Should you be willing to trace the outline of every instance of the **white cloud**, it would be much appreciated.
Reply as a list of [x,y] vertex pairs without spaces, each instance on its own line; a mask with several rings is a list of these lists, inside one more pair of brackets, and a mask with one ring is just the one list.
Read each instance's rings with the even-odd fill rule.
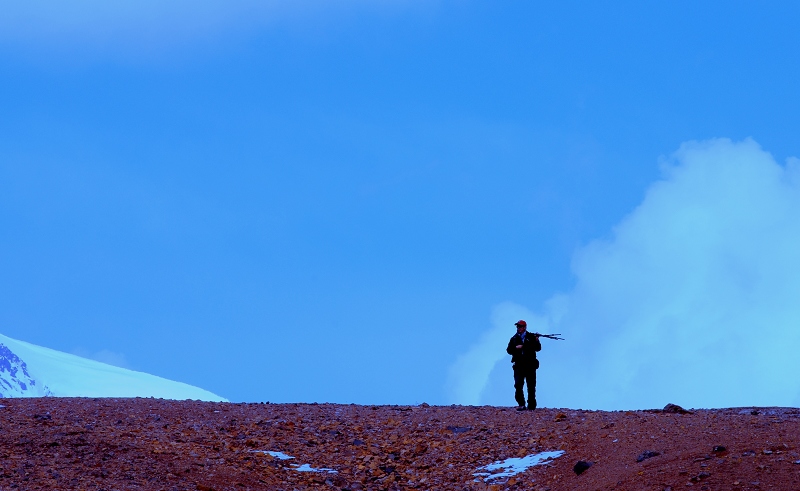
[[90,352],[82,348],[73,350],[72,354],[85,358],[90,359],[118,367],[127,369],[131,369],[131,365],[128,361],[126,356],[122,353],[115,352],[105,349],[95,352]]
[[[695,407],[766,405],[797,406],[800,400],[800,304],[800,159],[790,159],[782,166],[750,139],[738,143],[720,139],[685,143],[663,166],[663,179],[650,186],[642,203],[616,226],[610,238],[590,243],[575,253],[572,269],[577,283],[569,294],[554,296],[545,308],[536,330],[561,332],[568,340],[543,344],[538,395],[540,405],[608,409],[659,407],[669,402]],[[481,394],[499,394],[488,374],[503,368],[484,352],[473,365],[480,368],[455,384],[479,386]],[[480,403],[513,404],[511,384],[504,400],[481,400]],[[461,391],[455,401],[471,402]]]
[[413,0],[385,0],[381,1],[353,0],[324,1],[318,0],[164,0],[75,0],[68,2],[52,0],[12,0],[4,3],[0,15],[0,45],[17,49],[33,49],[48,52],[62,52],[76,49],[97,52],[124,52],[142,55],[169,51],[181,46],[211,39],[222,33],[235,37],[265,26],[281,23],[292,28],[302,28],[309,24],[318,26],[324,22],[335,22],[341,15],[354,10],[391,13],[405,9],[408,5],[421,3]]

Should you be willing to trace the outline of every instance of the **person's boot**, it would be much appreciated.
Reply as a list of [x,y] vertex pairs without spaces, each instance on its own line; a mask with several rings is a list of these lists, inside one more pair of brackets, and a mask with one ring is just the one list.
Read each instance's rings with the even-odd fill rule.
[[522,411],[526,410],[526,406],[522,405],[521,405],[516,408],[517,411]]
[[529,403],[527,409],[530,410],[535,410],[537,406],[537,404],[536,400],[533,400],[533,401]]

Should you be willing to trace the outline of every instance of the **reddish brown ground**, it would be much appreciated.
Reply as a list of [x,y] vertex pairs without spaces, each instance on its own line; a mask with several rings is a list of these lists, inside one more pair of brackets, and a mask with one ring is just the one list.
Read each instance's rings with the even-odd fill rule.
[[[182,490],[407,489],[487,489],[487,483],[473,481],[476,468],[498,460],[551,450],[565,450],[565,454],[546,465],[534,467],[490,489],[611,490],[800,490],[800,410],[781,408],[704,410],[682,415],[659,412],[606,412],[548,409],[519,413],[510,408],[482,407],[364,406],[324,404],[245,404],[182,402],[148,399],[43,399],[0,399],[0,489]],[[337,473],[297,472],[291,463],[336,469]],[[297,459],[282,462],[257,450],[285,452]],[[576,476],[572,468],[578,460],[595,462],[585,473]],[[646,450],[661,453],[638,464],[636,458]]]

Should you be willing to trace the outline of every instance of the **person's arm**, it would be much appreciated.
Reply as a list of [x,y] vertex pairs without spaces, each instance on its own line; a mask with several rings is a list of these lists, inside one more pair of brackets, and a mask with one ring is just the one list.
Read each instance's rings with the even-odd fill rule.
[[514,343],[514,337],[512,337],[509,342],[507,348],[507,353],[510,355],[514,356],[516,352],[516,349]]
[[539,335],[535,335],[531,337],[533,338],[532,342],[534,351],[538,352],[539,351],[541,350],[541,344],[539,340]]

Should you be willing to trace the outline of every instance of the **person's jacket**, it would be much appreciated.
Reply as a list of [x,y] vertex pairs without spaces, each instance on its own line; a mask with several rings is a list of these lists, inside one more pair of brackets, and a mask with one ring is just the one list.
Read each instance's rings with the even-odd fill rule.
[[[515,334],[510,340],[506,352],[512,356],[511,362],[517,366],[517,364],[538,368],[538,361],[535,353],[541,350],[541,344],[538,338],[530,332],[526,332],[524,343],[519,334]],[[515,347],[522,344],[522,348]]]

